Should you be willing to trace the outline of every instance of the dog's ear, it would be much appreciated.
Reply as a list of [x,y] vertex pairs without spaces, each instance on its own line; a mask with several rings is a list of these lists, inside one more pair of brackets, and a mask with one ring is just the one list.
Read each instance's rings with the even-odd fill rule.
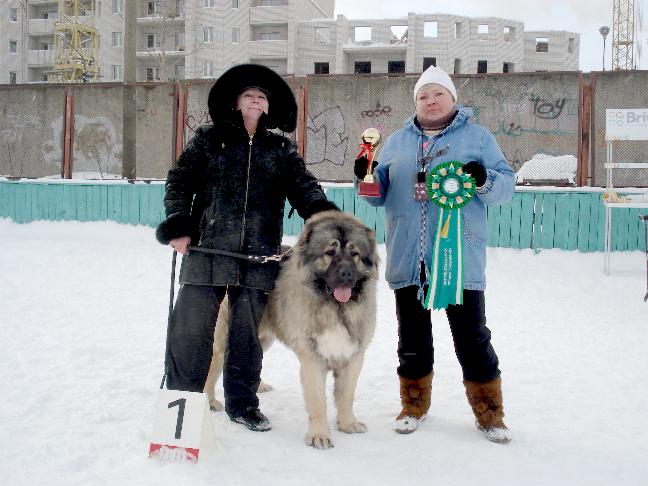
[[301,248],[305,248],[308,243],[310,240],[312,233],[313,233],[312,224],[310,224],[306,223],[298,239],[296,246],[298,246]]

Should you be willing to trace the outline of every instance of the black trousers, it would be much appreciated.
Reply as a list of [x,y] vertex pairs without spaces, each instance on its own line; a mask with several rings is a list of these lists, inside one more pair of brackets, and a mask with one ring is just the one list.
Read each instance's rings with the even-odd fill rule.
[[232,286],[225,287],[203,286],[184,284],[179,291],[168,332],[168,366],[166,383],[169,389],[197,392],[202,392],[206,381],[212,356],[214,331],[220,305],[227,291],[229,306],[228,336],[223,373],[223,380],[226,412],[230,415],[239,415],[248,408],[258,408],[257,390],[260,380],[263,352],[258,336],[258,329],[267,301],[268,293],[261,290]]
[[[486,325],[484,291],[463,290],[463,305],[449,305],[446,311],[454,343],[455,352],[463,372],[463,379],[484,383],[497,378],[500,374],[498,358],[491,344],[491,333]],[[431,316],[431,311],[425,309],[417,296],[419,289],[415,285],[395,290],[399,338],[398,349],[399,365],[397,369],[398,375],[410,379],[417,379],[428,374],[433,370],[434,355]]]

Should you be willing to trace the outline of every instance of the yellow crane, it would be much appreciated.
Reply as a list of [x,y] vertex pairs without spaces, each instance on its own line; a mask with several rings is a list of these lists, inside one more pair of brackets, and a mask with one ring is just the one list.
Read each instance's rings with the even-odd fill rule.
[[99,80],[100,74],[98,59],[99,37],[97,29],[93,26],[95,10],[95,0],[59,0],[58,20],[54,27],[54,33],[55,55],[52,72],[49,78],[51,82],[73,82],[82,83],[95,82]]
[[613,5],[613,19],[612,70],[630,70],[634,68],[633,64],[634,30],[634,0],[614,0]]

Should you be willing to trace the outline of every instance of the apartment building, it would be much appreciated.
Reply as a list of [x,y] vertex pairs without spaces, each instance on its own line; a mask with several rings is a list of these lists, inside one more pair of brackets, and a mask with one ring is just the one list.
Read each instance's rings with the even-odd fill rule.
[[[87,7],[78,19],[95,27],[99,33],[98,60],[101,81],[119,81],[123,79],[124,39],[124,1],[137,1],[137,33],[136,38],[137,79],[153,81],[192,78],[215,78],[232,65],[245,62],[253,62],[269,66],[281,74],[331,74],[420,72],[431,64],[457,74],[578,69],[579,34],[564,31],[524,32],[524,23],[493,17],[474,18],[443,14],[409,14],[404,18],[381,19],[348,19],[342,15],[334,16],[335,0],[78,0]],[[59,21],[58,0],[6,0],[0,8],[0,83],[46,82],[52,69],[55,22]]]

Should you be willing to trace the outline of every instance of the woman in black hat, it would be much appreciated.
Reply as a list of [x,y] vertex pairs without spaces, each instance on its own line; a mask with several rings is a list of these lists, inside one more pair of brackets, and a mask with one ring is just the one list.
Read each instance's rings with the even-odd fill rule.
[[166,379],[168,389],[202,392],[210,366],[214,329],[219,307],[227,292],[229,303],[229,331],[223,377],[226,411],[231,420],[256,431],[270,430],[270,422],[258,409],[257,389],[260,381],[262,350],[258,336],[258,328],[269,292],[273,287],[279,268],[276,262],[258,263],[232,257],[187,250],[189,245],[246,255],[274,255],[280,251],[285,200],[305,219],[320,211],[338,208],[326,198],[314,175],[307,170],[292,141],[284,135],[269,131],[273,127],[289,133],[295,129],[297,109],[292,91],[279,75],[265,66],[247,64],[232,67],[217,80],[210,92],[208,104],[213,124],[201,127],[168,174],[164,201],[167,219],[159,225],[155,235],[161,243],[170,245],[184,256],[180,274],[180,289],[169,327]]

